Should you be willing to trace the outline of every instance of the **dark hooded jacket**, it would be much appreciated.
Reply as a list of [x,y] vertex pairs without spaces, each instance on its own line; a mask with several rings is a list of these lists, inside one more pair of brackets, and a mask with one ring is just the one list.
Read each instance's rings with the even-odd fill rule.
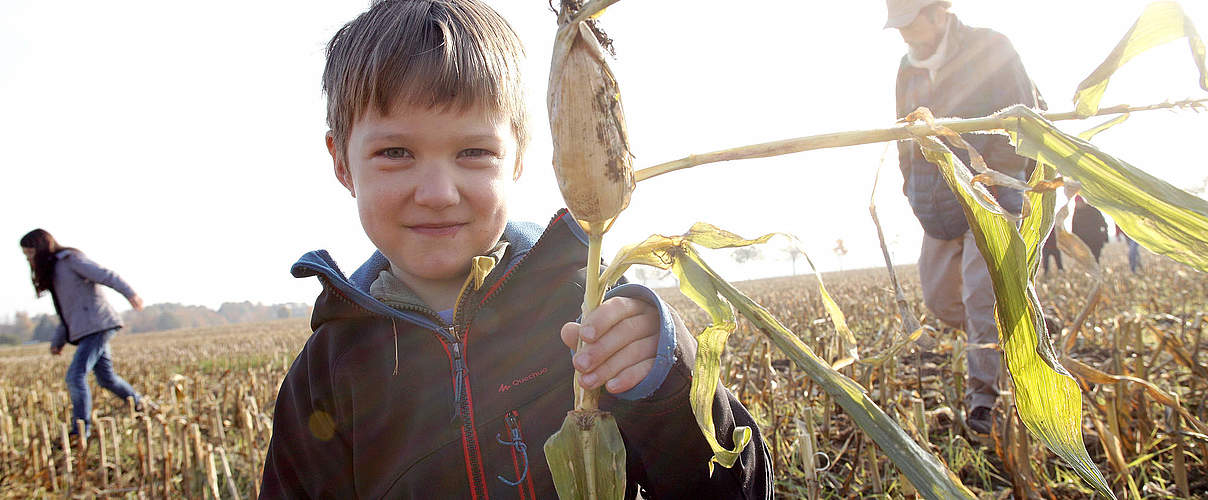
[[[935,117],[973,118],[990,115],[1017,104],[1044,109],[1044,103],[1012,45],[1005,36],[989,29],[965,26],[955,15],[949,14],[948,59],[935,73],[934,80],[929,70],[911,65],[907,56],[903,57],[898,71],[896,89],[897,117],[901,119],[919,107],[927,107]],[[949,240],[962,236],[969,228],[962,206],[948,186],[936,166],[924,158],[918,145],[913,141],[900,141],[898,145],[900,166],[904,181],[904,192],[926,234],[936,239]],[[981,154],[988,167],[1024,180],[1034,162],[1015,153],[1006,136],[997,134],[962,134],[963,138]],[[1001,206],[1018,214],[1022,204],[1021,194],[1006,188],[995,190]],[[969,160],[966,151],[948,145],[966,165]]]
[[[564,209],[543,232],[536,224],[509,223],[503,237],[509,244],[504,257],[475,292],[462,293],[451,326],[430,309],[396,310],[369,296],[370,284],[388,264],[379,252],[347,280],[324,251],[308,253],[292,268],[295,277],[317,276],[323,284],[311,321],[314,332],[286,375],[276,402],[273,433],[264,469],[261,498],[413,498],[520,499],[556,498],[542,446],[573,406],[571,355],[558,337],[562,325],[579,317],[584,281],[585,239]],[[772,490],[770,459],[752,416],[722,387],[714,398],[713,415],[719,441],[729,447],[735,426],[750,426],[754,437],[732,469],[716,467],[710,478],[708,463],[712,453],[695,422],[688,400],[695,341],[663,334],[652,374],[636,388],[633,401],[605,395],[600,405],[615,415],[627,447],[628,499],[642,489],[644,498],[770,498]],[[625,284],[609,292],[657,301],[664,330],[671,327],[669,309],[646,288]]]

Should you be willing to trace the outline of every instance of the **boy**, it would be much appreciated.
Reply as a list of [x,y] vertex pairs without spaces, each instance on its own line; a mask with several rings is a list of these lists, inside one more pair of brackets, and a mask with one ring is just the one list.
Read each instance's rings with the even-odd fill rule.
[[[337,178],[357,201],[361,223],[378,252],[347,279],[324,251],[307,253],[291,270],[296,277],[317,276],[325,286],[312,315],[313,334],[287,374],[276,403],[273,434],[265,464],[262,497],[382,498],[552,498],[556,496],[542,447],[571,408],[573,370],[581,371],[583,386],[605,388],[601,406],[615,415],[627,445],[627,496],[633,499],[641,488],[646,497],[765,498],[771,495],[770,459],[751,416],[726,389],[719,390],[712,409],[719,439],[728,447],[734,426],[750,426],[756,434],[734,468],[708,472],[709,448],[697,428],[687,399],[696,342],[653,291],[633,284],[611,289],[604,303],[581,325],[575,323],[583,296],[585,237],[564,209],[545,227],[507,221],[507,188],[521,173],[521,156],[528,138],[518,67],[523,47],[505,20],[477,0],[402,0],[381,2],[342,28],[330,42],[324,80],[330,129],[326,139]],[[589,343],[572,357],[567,349],[581,336]]]

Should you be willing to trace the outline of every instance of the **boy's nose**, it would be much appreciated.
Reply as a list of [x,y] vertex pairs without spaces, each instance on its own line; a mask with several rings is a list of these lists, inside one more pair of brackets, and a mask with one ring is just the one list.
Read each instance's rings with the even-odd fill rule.
[[454,176],[444,168],[436,167],[427,170],[416,189],[415,196],[416,204],[429,208],[443,208],[457,204],[460,200],[458,189]]

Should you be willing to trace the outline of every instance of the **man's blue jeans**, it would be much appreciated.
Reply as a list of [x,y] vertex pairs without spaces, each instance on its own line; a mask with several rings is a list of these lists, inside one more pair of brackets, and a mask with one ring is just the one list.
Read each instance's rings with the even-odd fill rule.
[[76,433],[76,420],[85,421],[85,432],[90,434],[91,426],[90,417],[92,406],[92,400],[86,377],[89,372],[93,372],[99,385],[113,393],[124,401],[129,397],[133,397],[137,403],[139,396],[129,384],[114,372],[108,341],[118,332],[117,328],[90,335],[79,340],[72,362],[67,371],[66,380],[73,406],[71,428],[72,434]]

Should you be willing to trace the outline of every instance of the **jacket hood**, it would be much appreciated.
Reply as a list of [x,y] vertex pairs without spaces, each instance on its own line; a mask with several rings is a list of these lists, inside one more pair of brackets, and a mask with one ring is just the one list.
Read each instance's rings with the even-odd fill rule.
[[[291,273],[295,278],[318,277],[325,284],[324,296],[333,290],[361,309],[367,313],[405,320],[430,329],[443,330],[442,326],[423,314],[407,311],[399,311],[384,304],[370,295],[370,286],[380,273],[389,267],[389,261],[380,251],[376,251],[349,276],[345,275],[326,250],[316,250],[304,254],[291,268]],[[542,237],[544,233],[563,225],[586,247],[587,236],[566,210],[562,209],[553,218],[545,229],[533,222],[508,221],[501,238],[509,243],[504,260],[491,275],[508,271],[523,259]],[[312,327],[334,317],[350,316],[349,311],[323,307],[322,295],[313,312]]]

